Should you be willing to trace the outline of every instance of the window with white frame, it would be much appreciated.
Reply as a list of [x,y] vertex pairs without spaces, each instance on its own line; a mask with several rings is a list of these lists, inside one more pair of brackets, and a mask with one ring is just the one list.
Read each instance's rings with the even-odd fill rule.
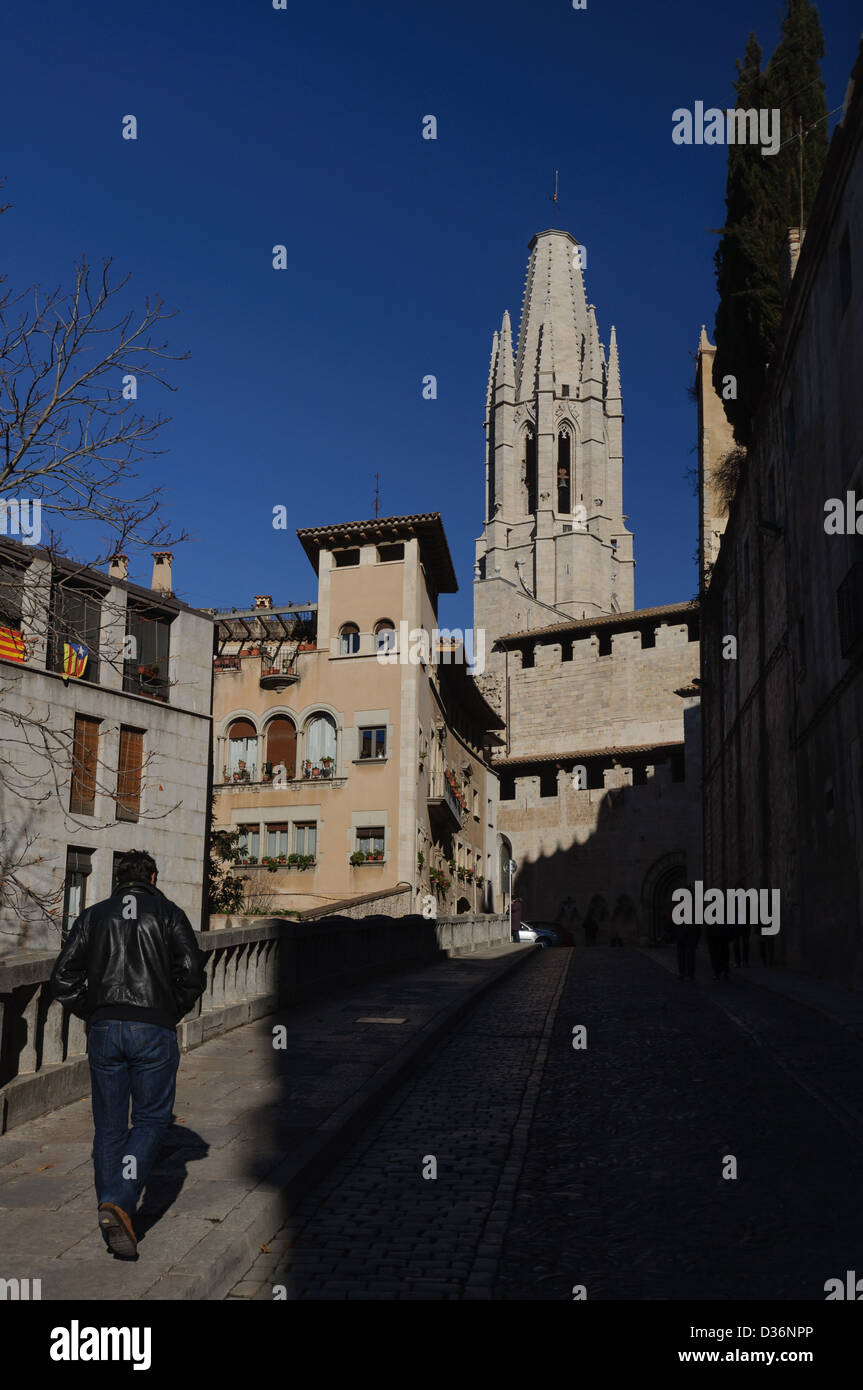
[[385,831],[383,827],[363,827],[357,829],[357,848],[367,855],[372,854],[383,853],[385,848]]
[[275,858],[288,855],[288,823],[266,825],[266,857]]
[[316,856],[317,850],[317,824],[313,822],[305,823],[301,822],[294,825],[294,849],[297,854]]
[[260,855],[260,827],[256,824],[238,825],[238,845],[241,855],[241,859],[251,863],[258,862]]
[[394,651],[396,647],[396,634],[394,625],[390,620],[386,619],[378,622],[375,627],[375,647],[377,651]]
[[339,653],[343,656],[359,652],[360,634],[358,626],[353,623],[344,623],[341,628],[339,634]]

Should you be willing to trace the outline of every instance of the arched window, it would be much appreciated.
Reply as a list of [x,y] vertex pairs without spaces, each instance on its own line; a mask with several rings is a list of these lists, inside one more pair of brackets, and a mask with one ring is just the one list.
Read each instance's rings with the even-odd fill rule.
[[268,724],[266,730],[266,760],[271,766],[271,771],[280,765],[284,765],[286,778],[294,778],[296,774],[296,759],[297,737],[296,727],[290,718],[283,716],[275,716]]
[[347,623],[342,625],[339,632],[340,644],[339,650],[342,655],[352,654],[359,651],[360,635],[358,626],[353,623]]
[[337,733],[335,721],[331,715],[323,712],[311,716],[305,726],[304,751],[304,763],[303,768],[305,777],[326,777],[334,775],[337,753]]
[[228,730],[227,747],[227,760],[225,770],[225,781],[255,781],[257,776],[257,731],[249,719],[241,718],[233,721]]
[[396,647],[396,636],[394,624],[388,619],[382,619],[375,626],[375,647],[377,651],[394,651]]
[[526,510],[529,515],[535,513],[537,508],[537,444],[535,431],[532,425],[528,425],[524,432],[523,458]]
[[569,515],[571,511],[572,444],[572,437],[568,425],[563,425],[558,436],[557,469],[557,511]]

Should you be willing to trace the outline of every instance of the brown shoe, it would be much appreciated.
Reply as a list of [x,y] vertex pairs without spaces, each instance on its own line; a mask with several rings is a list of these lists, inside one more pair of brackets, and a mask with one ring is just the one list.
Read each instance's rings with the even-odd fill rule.
[[130,1218],[127,1213],[113,1203],[105,1202],[99,1206],[99,1224],[106,1238],[109,1247],[114,1254],[127,1257],[136,1255],[137,1249],[137,1241]]

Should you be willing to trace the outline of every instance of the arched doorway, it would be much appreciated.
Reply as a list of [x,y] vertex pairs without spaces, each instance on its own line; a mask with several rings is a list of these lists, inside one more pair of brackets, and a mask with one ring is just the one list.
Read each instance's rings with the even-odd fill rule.
[[649,945],[660,945],[673,940],[675,928],[672,919],[673,904],[672,897],[675,890],[686,886],[688,879],[685,851],[673,851],[654,862],[644,879],[641,898],[645,913],[648,930]]

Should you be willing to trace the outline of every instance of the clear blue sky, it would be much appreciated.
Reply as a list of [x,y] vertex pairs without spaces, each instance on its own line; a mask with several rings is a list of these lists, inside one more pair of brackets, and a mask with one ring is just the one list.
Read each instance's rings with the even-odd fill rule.
[[[171,415],[151,477],[166,486],[170,519],[195,537],[175,550],[177,594],[197,606],[247,606],[257,591],[294,603],[313,596],[314,578],[294,529],[374,515],[374,472],[380,472],[384,515],[441,510],[462,589],[440,612],[450,624],[470,622],[474,539],[482,529],[484,400],[491,336],[505,307],[519,318],[529,238],[552,222],[552,172],[560,170],[560,223],[588,247],[586,284],[606,342],[611,321],[618,327],[624,399],[624,500],[636,536],[636,602],[641,606],[690,598],[695,590],[696,506],[684,474],[694,461],[695,409],[686,394],[700,324],[712,329],[715,306],[712,229],[724,220],[725,148],[674,146],[671,113],[679,106],[732,104],[734,64],[753,28],[768,55],[779,37],[780,0],[728,0],[721,5],[594,0],[578,13],[567,0],[440,0],[435,4],[298,4],[274,11],[271,0],[152,0],[131,6],[111,0],[44,0],[4,12],[0,167],[13,208],[0,219],[0,265],[14,285],[68,283],[74,257],[113,255],[117,269],[132,271],[136,301],[155,291],[179,314],[170,326],[170,344],[192,358],[171,368],[176,394],[146,387],[140,404]],[[823,0],[828,107],[841,104],[859,39],[859,8],[849,0]],[[437,115],[439,140],[421,140],[421,118]],[[289,531],[272,530],[272,507],[288,506]],[[129,576],[149,584],[151,561],[138,556]],[[122,116],[137,116],[139,140],[121,139]],[[421,399],[421,378],[438,376],[438,400]],[[288,247],[288,270],[272,270],[272,246]]]

